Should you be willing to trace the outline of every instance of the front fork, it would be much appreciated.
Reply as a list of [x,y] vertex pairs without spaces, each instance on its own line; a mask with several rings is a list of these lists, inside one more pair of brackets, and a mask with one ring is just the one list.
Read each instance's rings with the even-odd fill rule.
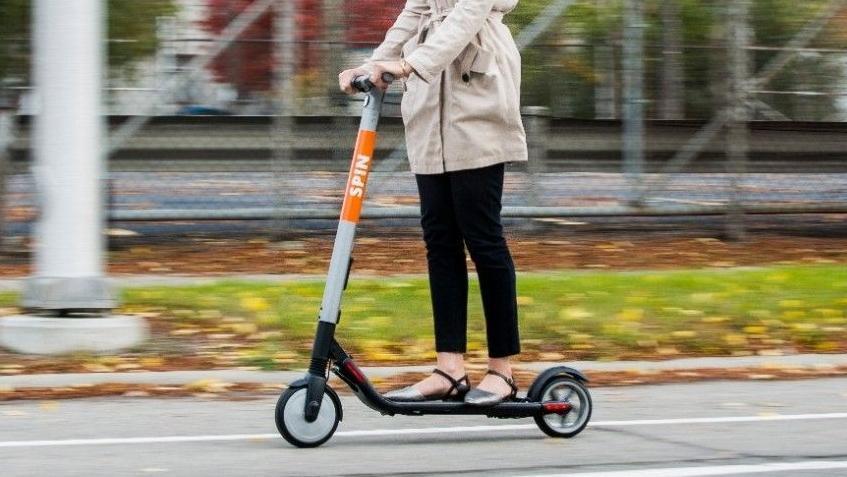
[[366,95],[359,131],[345,190],[341,214],[329,267],[309,369],[306,377],[307,391],[304,413],[307,422],[314,422],[319,413],[326,385],[328,364],[331,358],[335,358],[334,351],[343,352],[334,340],[334,331],[340,317],[340,305],[343,291],[347,288],[352,261],[352,251],[355,235],[355,230],[360,218],[367,182],[373,161],[376,139],[376,130],[385,93],[373,87]]
[[306,378],[307,386],[306,402],[304,411],[306,422],[312,422],[317,418],[320,408],[325,390],[327,378],[327,369],[329,360],[331,343],[334,341],[334,334],[335,324],[322,321],[319,320],[309,368]]

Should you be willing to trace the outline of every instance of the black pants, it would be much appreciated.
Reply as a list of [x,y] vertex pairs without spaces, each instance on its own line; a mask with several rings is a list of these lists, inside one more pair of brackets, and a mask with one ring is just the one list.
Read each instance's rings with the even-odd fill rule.
[[520,353],[517,313],[515,268],[504,237],[500,216],[504,174],[504,164],[498,164],[493,166],[434,175],[416,175],[421,205],[421,224],[426,245],[437,352],[465,352],[467,335],[468,272],[466,267],[465,244],[476,267],[485,315],[489,357],[497,358]]

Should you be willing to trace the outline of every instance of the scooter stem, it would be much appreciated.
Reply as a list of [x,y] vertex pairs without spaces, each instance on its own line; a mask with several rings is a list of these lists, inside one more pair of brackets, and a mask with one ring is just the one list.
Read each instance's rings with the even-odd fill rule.
[[376,131],[380,117],[384,96],[384,92],[375,87],[366,94],[360,126],[346,185],[341,213],[320,312],[320,322],[337,323],[341,299],[349,269],[350,259],[354,242],[356,227],[360,219],[367,183],[372,165],[377,135]]
[[[308,383],[305,407],[305,419],[311,423],[317,418],[323,398],[326,381],[326,373],[335,327],[340,318],[340,306],[343,292],[346,287],[350,271],[356,227],[360,218],[368,179],[372,164],[377,135],[376,131],[380,116],[385,93],[366,79],[358,78],[355,85],[361,89],[361,84],[367,88],[358,136],[345,188],[342,208],[330,262],[308,374],[306,378]],[[390,82],[393,78],[383,77]]]

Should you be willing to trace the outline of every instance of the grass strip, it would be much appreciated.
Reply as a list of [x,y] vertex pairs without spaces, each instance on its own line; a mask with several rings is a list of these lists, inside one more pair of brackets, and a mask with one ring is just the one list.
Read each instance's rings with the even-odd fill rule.
[[[614,359],[637,359],[807,352],[847,352],[847,268],[840,265],[802,265],[753,268],[702,269],[663,271],[567,271],[519,275],[518,302],[524,360]],[[308,355],[323,291],[323,281],[310,280],[275,283],[225,279],[217,282],[193,286],[152,286],[122,289],[120,312],[144,315],[151,323],[154,338],[137,349],[118,357],[77,355],[76,360],[95,370],[130,369],[135,366],[147,369],[246,366],[280,370],[303,365]],[[364,362],[394,364],[428,361],[434,356],[429,288],[426,278],[357,279],[354,274],[344,298],[341,324],[337,333],[341,342]],[[485,333],[477,281],[471,280],[469,311],[468,347],[471,360],[485,358]],[[19,298],[16,293],[0,293],[0,307],[13,307]]]
[[[518,298],[522,340],[527,350],[556,360],[556,355],[594,359],[610,359],[686,355],[723,355],[801,351],[834,352],[847,350],[847,267],[814,265],[750,268],[628,272],[562,272],[520,275],[518,282]],[[133,288],[122,291],[123,312],[158,312],[179,330],[181,326],[261,338],[253,345],[254,363],[273,367],[272,362],[298,357],[308,350],[323,289],[321,281],[270,283],[227,280],[203,286]],[[402,361],[416,358],[427,359],[433,354],[430,297],[426,278],[353,279],[344,299],[339,338],[370,361]],[[471,281],[469,310],[469,352],[484,353],[485,335],[477,282]]]

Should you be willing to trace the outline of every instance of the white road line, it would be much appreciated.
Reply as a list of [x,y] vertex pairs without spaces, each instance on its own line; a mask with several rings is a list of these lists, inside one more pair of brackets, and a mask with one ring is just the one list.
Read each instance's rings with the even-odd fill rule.
[[[277,434],[234,434],[230,435],[204,435],[82,439],[46,440],[14,441],[0,441],[0,448],[27,447],[82,446],[187,442],[233,441],[274,439],[281,437]],[[809,420],[830,420],[847,419],[847,413],[837,413],[782,415],[734,416],[697,418],[605,421],[597,421],[589,423],[589,427],[611,427],[698,424]],[[494,432],[537,429],[534,424],[515,424],[508,425],[459,426],[455,427],[421,428],[340,431],[335,433],[335,437],[357,437],[436,434],[453,433]]]
[[697,467],[660,468],[636,470],[629,470],[598,472],[580,473],[535,475],[523,477],[687,477],[718,476],[759,473],[790,472],[818,470],[847,469],[847,461],[798,461],[800,462],[713,466]]

